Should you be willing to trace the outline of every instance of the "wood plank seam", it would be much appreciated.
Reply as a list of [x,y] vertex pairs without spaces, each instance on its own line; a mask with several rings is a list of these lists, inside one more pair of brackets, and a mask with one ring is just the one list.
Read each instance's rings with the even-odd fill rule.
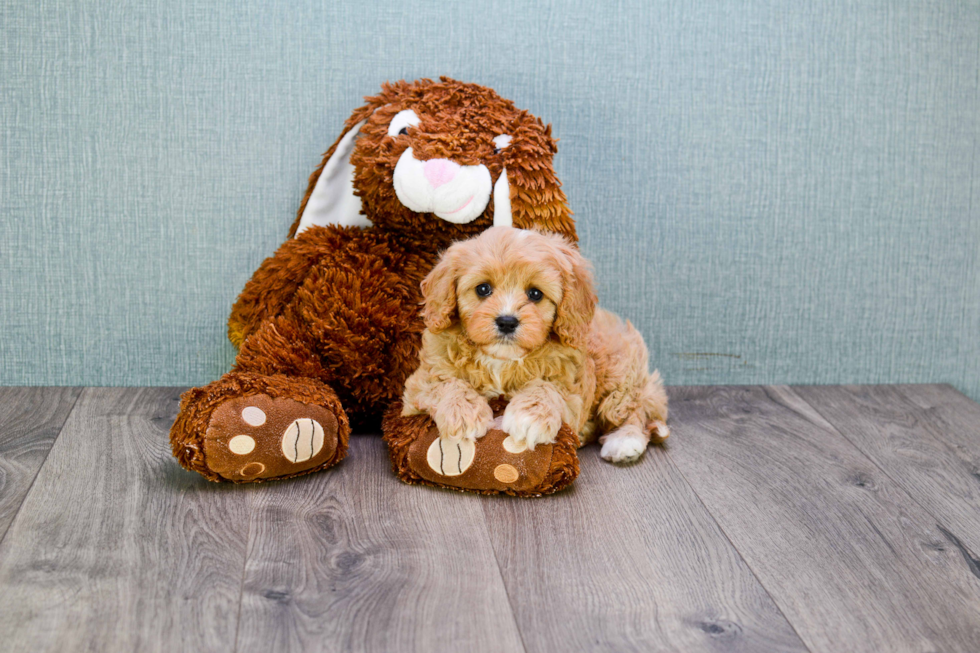
[[[379,437],[367,435],[351,438],[351,458],[330,472],[256,488],[248,510],[252,515],[237,635],[230,635],[239,652],[292,648],[299,650],[486,651],[522,651],[522,642],[503,582],[493,580],[495,560],[485,527],[480,537],[482,514],[480,497],[408,487],[385,473],[387,454]],[[465,619],[440,620],[446,614],[466,615]]]
[[779,614],[784,618],[798,638],[808,650],[812,650],[798,631],[795,625],[788,617],[769,589],[762,580],[756,571],[735,544],[730,536],[725,530],[714,514],[709,508],[690,481],[673,459],[669,444],[664,447],[668,462],[673,467],[688,486],[708,515],[734,551],[742,561],[763,590],[769,597]]
[[967,547],[952,533],[939,524],[936,524],[939,530],[959,551],[963,557],[968,567],[969,571],[980,579],[980,559],[977,559]]
[[[896,487],[935,521],[937,530],[952,544],[957,548],[962,555],[969,571],[980,578],[980,568],[978,568],[978,561],[959,539],[943,526],[942,521],[936,514],[911,493],[905,489],[904,483],[897,479],[862,448],[858,442],[848,436],[825,416],[818,406],[808,400],[791,386],[787,386],[792,393],[802,401],[808,405],[822,418],[826,425],[854,447],[869,463],[880,471],[883,475],[894,483]],[[938,442],[941,447],[956,455],[955,451],[944,442],[930,433],[928,429],[922,429],[933,441]],[[892,386],[901,395],[906,398],[910,405],[914,405],[906,394],[902,392],[900,386]],[[894,549],[884,536],[879,533],[882,539],[894,553]],[[877,528],[873,529],[878,532]]]
[[[960,552],[969,571],[980,579],[980,561],[970,549],[964,545],[959,538],[943,525],[943,520],[911,493],[905,489],[904,483],[897,479],[883,467],[862,448],[860,444],[836,427],[813,402],[809,401],[792,387],[788,386],[789,390],[802,401],[808,405],[822,418],[826,425],[848,442],[866,459],[876,468],[913,502],[934,520],[938,531]],[[957,452],[945,442],[938,438],[927,429],[920,429],[932,440],[958,458]],[[900,386],[891,386],[908,401],[909,405],[915,405],[906,393],[902,391]],[[886,538],[882,535],[882,539],[891,548]],[[941,384],[947,387],[953,388],[947,384]]]
[[252,542],[254,515],[254,504],[250,496],[248,514],[249,520],[247,534],[245,554],[243,558],[241,570],[240,589],[237,604],[235,634],[235,638],[232,651],[237,653],[239,649],[239,639],[241,627],[241,616],[247,567],[250,556],[252,546]]
[[[64,419],[58,428],[58,435],[55,437],[50,446],[44,454],[44,461],[38,467],[33,476],[26,492],[12,518],[3,532],[0,536],[0,544],[2,544],[7,535],[18,518],[25,501],[32,491],[37,478],[41,470],[47,462],[51,451],[54,447],[61,435],[80,398],[87,388],[83,387],[75,396],[68,411],[66,413]],[[70,386],[73,388],[78,386]]]
[[239,600],[235,585],[241,578],[241,564],[234,556],[244,557],[248,512],[241,496],[178,467],[171,458],[166,433],[176,411],[178,389],[88,388],[82,392],[19,515],[0,548],[0,628],[11,650],[225,650],[234,639],[231,618]]
[[[810,651],[803,642],[713,519],[692,489],[659,448],[650,451],[639,464],[621,468],[600,460],[597,446],[579,451],[583,471],[576,486],[545,501],[497,501],[483,502],[496,553],[527,651],[571,650],[662,650],[685,651],[749,650]],[[562,597],[564,619],[539,608],[543,596]]]
[[[962,546],[959,540],[941,524],[942,520],[910,493],[904,489],[904,484],[880,465],[853,439],[849,437],[832,423],[817,406],[790,387],[792,393],[809,405],[823,418],[827,425],[849,442],[883,474],[900,488],[915,503],[934,519],[938,530],[963,553],[969,567],[974,560]],[[945,442],[935,436],[927,429],[922,429],[928,437],[958,458],[957,452]],[[897,386],[892,386],[904,397],[913,405],[906,394]]]
[[[975,468],[969,461],[965,459],[959,451],[947,441],[938,437],[931,429],[926,428],[922,429],[928,434],[933,441],[937,442],[954,457],[960,460],[965,464],[971,467],[970,474],[980,481],[980,469]],[[977,403],[949,384],[935,384],[960,396],[962,399],[971,403]],[[916,408],[921,409],[911,397],[903,390],[903,386],[893,386],[896,392],[902,396],[908,402],[910,406],[916,406]]]
[[[730,539],[740,542],[739,552],[759,563],[759,573],[775,583],[769,595],[779,597],[779,608],[792,615],[794,629],[808,634],[806,642],[812,650],[860,650],[976,650],[968,641],[976,641],[976,577],[961,575],[958,551],[930,546],[936,535],[934,513],[926,510],[864,453],[788,386],[736,386],[711,388],[681,388],[673,407],[684,423],[691,419],[691,443],[714,446],[677,448],[674,457],[678,467],[686,467],[702,491],[697,495],[718,509],[712,515],[732,529]],[[825,485],[814,485],[819,501],[795,506],[785,491],[772,483],[784,483],[797,494],[808,486],[792,473],[812,467],[835,476]],[[778,531],[774,540],[766,534],[768,512],[744,492],[769,485],[766,501],[777,506],[789,506],[787,528]],[[880,471],[882,492],[850,497],[836,490],[840,482],[864,489],[863,475],[877,476]],[[819,504],[839,496],[847,514],[826,528]],[[786,438],[786,446],[770,447],[761,460],[739,461],[745,445],[760,446]],[[785,548],[788,543],[805,546],[814,556],[806,560],[803,569],[788,566],[800,546]],[[860,585],[842,581],[839,553],[858,564],[849,573]],[[704,464],[706,455],[738,461],[714,470]],[[826,611],[812,611],[813,601],[821,594],[828,600]],[[839,551],[833,544],[834,535],[857,535],[839,540],[848,546]],[[745,517],[734,511],[747,499],[752,507]],[[770,403],[779,410],[756,410],[754,401]],[[874,592],[883,581],[894,591]],[[754,473],[741,475],[747,465],[756,465]],[[776,465],[771,472],[758,467],[759,463]],[[901,543],[901,556],[896,556],[892,543]],[[906,616],[900,624],[888,618],[899,614]],[[882,530],[892,539],[882,547]],[[804,568],[814,561],[823,562],[822,567]],[[740,442],[728,437],[737,430]],[[950,553],[936,558],[931,551]],[[865,605],[874,607],[865,615]],[[812,587],[799,584],[806,579]]]
[[[511,592],[504,577],[499,558],[496,549],[492,544],[492,539],[490,531],[490,525],[485,511],[481,509],[487,540],[491,544],[490,548],[497,568],[499,578],[508,602],[512,619],[516,630],[520,639],[522,651],[527,652],[527,647],[524,638],[524,634],[517,617],[514,602],[511,596]],[[492,497],[484,497],[484,499],[492,499]]]

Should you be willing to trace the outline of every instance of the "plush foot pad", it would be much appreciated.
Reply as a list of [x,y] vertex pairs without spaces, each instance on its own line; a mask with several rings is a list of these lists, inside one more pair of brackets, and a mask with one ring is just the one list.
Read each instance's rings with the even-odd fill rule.
[[[503,493],[521,496],[538,496],[555,492],[567,486],[577,477],[579,469],[577,455],[578,437],[564,424],[554,444],[537,446],[531,451],[516,444],[508,434],[499,429],[499,418],[484,437],[475,440],[439,438],[437,427],[427,415],[401,417],[401,404],[395,404],[387,414],[383,424],[384,438],[388,445],[394,471],[403,481],[489,494]],[[495,415],[500,416],[506,404],[502,402],[492,402]]]
[[338,447],[338,422],[335,416],[325,408],[284,398],[275,399],[263,394],[230,399],[219,406],[212,414],[204,439],[204,454],[210,470],[225,479],[239,482],[261,480],[295,475],[332,462],[336,456]]

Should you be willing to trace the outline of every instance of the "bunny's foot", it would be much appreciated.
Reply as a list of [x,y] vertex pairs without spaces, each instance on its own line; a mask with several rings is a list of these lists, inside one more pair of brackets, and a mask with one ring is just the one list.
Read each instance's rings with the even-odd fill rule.
[[345,456],[350,432],[346,415],[332,390],[317,381],[280,375],[266,376],[233,372],[205,387],[189,391],[183,396],[180,413],[171,430],[171,442],[174,454],[183,466],[216,481],[253,482],[291,477],[325,469],[337,463]]

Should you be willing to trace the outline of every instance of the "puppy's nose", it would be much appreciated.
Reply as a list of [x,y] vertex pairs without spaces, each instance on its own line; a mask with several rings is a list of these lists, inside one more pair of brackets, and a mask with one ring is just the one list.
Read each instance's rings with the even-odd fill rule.
[[425,162],[423,169],[423,173],[426,178],[434,189],[453,180],[453,179],[461,167],[454,162],[447,159],[430,159]]
[[510,334],[514,332],[518,326],[520,322],[516,316],[510,315],[505,315],[496,317],[495,322],[499,331],[504,334]]

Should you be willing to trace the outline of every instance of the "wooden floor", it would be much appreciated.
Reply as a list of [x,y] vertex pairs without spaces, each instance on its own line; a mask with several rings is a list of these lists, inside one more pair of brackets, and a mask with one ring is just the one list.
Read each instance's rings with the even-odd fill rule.
[[948,386],[928,386],[722,387],[671,388],[673,438],[633,466],[617,468],[600,460],[595,446],[581,451],[582,473],[571,490],[543,500],[484,497],[404,485],[392,477],[383,443],[375,435],[355,436],[348,460],[332,471],[280,483],[249,486],[214,484],[181,469],[170,456],[167,438],[181,389],[0,388],[0,651],[29,651],[512,651],[980,651],[980,407]]

